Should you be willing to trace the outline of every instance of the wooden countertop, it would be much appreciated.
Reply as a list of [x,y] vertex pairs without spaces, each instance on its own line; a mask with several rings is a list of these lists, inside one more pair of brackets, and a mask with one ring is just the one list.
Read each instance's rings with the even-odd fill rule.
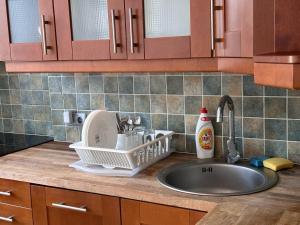
[[194,156],[182,154],[174,154],[150,167],[132,178],[106,177],[79,172],[72,168],[68,167],[68,165],[79,159],[75,152],[68,150],[67,144],[53,142],[1,157],[0,158],[0,178],[9,179],[55,187],[108,195],[143,201],[210,212],[200,221],[198,225],[239,224],[245,224],[249,225],[254,224],[264,225],[273,224],[285,224],[289,225],[296,224],[300,224],[300,166],[280,172],[280,179],[278,184],[273,188],[261,193],[241,196],[223,197],[213,197],[189,195],[170,190],[161,186],[156,179],[156,175],[160,169],[176,163],[195,159]]

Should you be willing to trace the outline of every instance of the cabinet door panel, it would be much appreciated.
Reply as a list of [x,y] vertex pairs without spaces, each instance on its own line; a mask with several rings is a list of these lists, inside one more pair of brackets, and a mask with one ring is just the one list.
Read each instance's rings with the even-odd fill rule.
[[220,40],[222,40],[216,43],[216,55],[219,57],[253,57],[253,0],[215,0],[215,7],[219,7],[221,9],[215,11],[216,26],[215,28],[216,34],[215,38]]
[[189,225],[196,225],[206,214],[207,213],[199,211],[191,210],[190,211],[190,221]]
[[173,224],[180,225],[194,225],[201,220],[201,218],[207,213],[198,211],[185,209],[155,204],[136,201],[135,200],[121,199],[121,207],[122,221],[122,225],[175,225]]
[[212,56],[211,45],[211,18],[210,9],[211,5],[210,0],[191,0],[191,56],[194,57],[210,57]]
[[73,58],[72,44],[71,23],[70,17],[69,2],[68,0],[53,0],[54,2],[55,21],[56,23],[57,44],[58,52],[58,59],[61,60],[72,60]]
[[[127,57],[126,47],[124,1],[106,0],[70,0],[54,0],[58,44],[59,50],[58,55],[60,60],[93,60],[116,59],[126,59]],[[114,20],[112,17],[112,9],[115,15]],[[114,48],[114,43],[116,43],[116,48]]]
[[189,58],[191,55],[190,41],[190,37],[178,37],[174,38],[166,37],[164,38],[155,38],[145,39],[145,50],[146,48],[145,57],[146,59],[150,59],[169,58]]
[[[119,199],[116,197],[103,196],[94,194],[80,192],[60,189],[52,188],[46,188],[45,195],[46,193],[46,203],[47,209],[48,225],[80,225],[84,224],[89,225],[121,225]],[[86,211],[77,210],[83,207]],[[65,206],[71,206],[69,207],[63,207]]]
[[93,60],[110,59],[108,28],[108,7],[107,0],[90,0],[86,1],[78,0],[54,0],[57,35],[59,51],[58,55],[60,60]]
[[[126,39],[125,18],[125,2],[122,0],[108,0],[109,16],[110,20],[109,18],[110,27],[109,25],[110,37],[110,47],[111,59],[127,59],[127,44]],[[113,13],[115,14],[115,18],[113,20]]]
[[73,59],[76,60],[96,59],[108,59],[110,58],[109,45],[109,40],[105,41],[100,41],[102,42],[96,41],[72,41],[73,55]]
[[173,1],[169,0],[165,1],[159,0],[144,0],[145,36],[145,58],[148,59],[173,58],[190,58],[191,56],[190,48],[191,43],[190,39],[191,35],[190,16],[190,0],[179,0]]
[[40,14],[45,16],[45,21],[47,21],[47,23],[45,26],[46,41],[46,45],[50,48],[47,50],[47,54],[43,54],[43,59],[44,61],[51,60],[57,60],[57,50],[56,41],[55,22],[53,8],[53,1],[47,0],[39,0],[40,4]]
[[11,59],[10,53],[9,34],[8,26],[7,9],[7,4],[6,0],[0,0],[0,32],[1,30],[0,35],[0,60],[5,61],[7,61]]

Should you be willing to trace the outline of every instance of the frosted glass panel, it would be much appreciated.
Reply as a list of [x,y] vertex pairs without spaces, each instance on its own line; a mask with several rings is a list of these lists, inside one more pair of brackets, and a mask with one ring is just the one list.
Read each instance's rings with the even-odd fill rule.
[[38,0],[8,0],[8,12],[9,16],[11,43],[24,43],[41,42],[40,25],[40,20],[39,11]]
[[190,27],[190,0],[144,0],[145,13],[145,34],[147,38],[165,37],[180,36],[188,36],[191,34]]
[[109,32],[108,13],[108,9],[107,0],[70,0],[71,7],[72,23],[73,36],[73,40],[92,40],[109,39]]

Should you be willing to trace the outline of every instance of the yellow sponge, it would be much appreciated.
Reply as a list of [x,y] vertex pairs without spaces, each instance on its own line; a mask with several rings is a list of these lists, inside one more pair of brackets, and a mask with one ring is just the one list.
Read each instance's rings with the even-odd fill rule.
[[265,167],[271,169],[275,171],[276,171],[287,168],[292,168],[293,166],[293,162],[289,160],[282,158],[271,158],[263,161],[264,168]]

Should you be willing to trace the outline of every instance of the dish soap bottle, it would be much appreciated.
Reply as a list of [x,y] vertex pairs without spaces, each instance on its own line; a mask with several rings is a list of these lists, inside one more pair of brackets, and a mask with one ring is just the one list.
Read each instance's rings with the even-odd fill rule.
[[201,159],[208,158],[213,158],[214,154],[214,130],[211,122],[207,115],[208,111],[205,107],[200,110],[200,116],[197,124],[195,136],[196,147],[197,153],[197,157]]

